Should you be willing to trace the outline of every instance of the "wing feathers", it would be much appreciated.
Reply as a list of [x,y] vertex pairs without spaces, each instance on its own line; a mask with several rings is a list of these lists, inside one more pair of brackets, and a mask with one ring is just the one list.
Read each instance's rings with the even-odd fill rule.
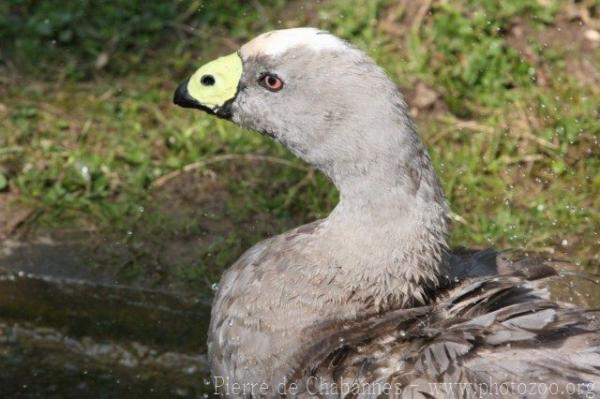
[[[600,325],[592,313],[555,303],[545,298],[546,292],[530,283],[526,276],[536,279],[556,275],[529,263],[526,271],[511,275],[478,277],[451,289],[436,303],[418,308],[404,309],[369,315],[360,320],[342,323],[333,321],[313,328],[305,333],[312,335],[314,344],[295,357],[297,365],[311,365],[308,370],[295,367],[296,372],[288,376],[290,382],[306,380],[312,377],[342,386],[345,382],[356,387],[352,392],[338,392],[332,396],[349,398],[386,397],[409,398],[471,398],[482,394],[482,383],[514,383],[511,389],[502,397],[546,397],[542,395],[524,395],[518,392],[516,383],[552,383],[564,389],[575,381],[581,384],[595,383],[595,389],[600,389]],[[381,390],[384,385],[396,390],[394,394]],[[566,394],[552,397],[572,397]]]

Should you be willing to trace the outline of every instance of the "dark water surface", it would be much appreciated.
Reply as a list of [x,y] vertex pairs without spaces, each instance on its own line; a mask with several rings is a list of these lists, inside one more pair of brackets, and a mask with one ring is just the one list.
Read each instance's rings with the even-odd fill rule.
[[206,300],[180,297],[173,294],[135,288],[93,283],[83,280],[46,277],[21,272],[0,274],[0,397],[5,398],[126,398],[204,397],[212,391],[207,383],[209,375],[205,353],[206,336],[210,307]]

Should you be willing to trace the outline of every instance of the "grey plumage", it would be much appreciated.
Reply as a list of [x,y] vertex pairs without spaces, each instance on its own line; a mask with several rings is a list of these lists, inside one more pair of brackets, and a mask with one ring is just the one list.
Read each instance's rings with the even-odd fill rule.
[[[555,278],[553,270],[540,262],[507,262],[497,252],[451,253],[447,250],[448,208],[427,151],[416,133],[402,96],[383,70],[361,51],[327,33],[311,29],[272,31],[243,46],[239,53],[244,66],[236,97],[227,102],[229,117],[240,126],[261,132],[285,144],[290,150],[325,173],[340,191],[340,202],[328,217],[261,242],[246,252],[224,275],[214,302],[209,337],[209,353],[216,382],[227,396],[275,396],[284,392],[290,396],[355,397],[467,397],[484,395],[483,384],[534,383],[555,384],[560,393],[521,393],[517,384],[500,397],[580,397],[600,391],[600,366],[599,325],[593,314],[550,300],[538,281]],[[258,82],[265,72],[276,74],[286,85],[278,92],[267,91]],[[331,388],[339,383],[360,388],[343,392]],[[238,383],[244,391],[227,390]],[[383,389],[389,385],[398,389],[392,393]],[[578,385],[579,392],[566,391]]]

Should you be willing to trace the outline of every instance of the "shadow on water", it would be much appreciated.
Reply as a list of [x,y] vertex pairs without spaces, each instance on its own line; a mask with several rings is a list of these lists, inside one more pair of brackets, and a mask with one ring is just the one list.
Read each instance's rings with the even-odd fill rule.
[[204,383],[209,376],[205,353],[206,332],[210,306],[207,302],[162,292],[92,283],[82,280],[41,277],[25,273],[0,275],[0,397],[153,397],[199,397],[211,392],[210,386]]

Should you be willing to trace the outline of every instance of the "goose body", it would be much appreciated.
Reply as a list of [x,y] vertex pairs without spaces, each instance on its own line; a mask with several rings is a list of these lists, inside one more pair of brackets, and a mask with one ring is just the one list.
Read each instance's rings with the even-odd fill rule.
[[215,298],[209,332],[209,354],[215,386],[226,397],[417,397],[430,398],[499,396],[504,397],[593,397],[600,394],[600,326],[593,313],[549,300],[539,281],[555,278],[552,269],[542,264],[504,263],[491,251],[459,256],[448,251],[446,240],[448,228],[446,202],[429,157],[406,110],[405,102],[392,81],[367,55],[329,33],[310,28],[299,28],[266,33],[247,43],[238,52],[206,64],[178,88],[173,101],[182,106],[198,108],[274,138],[327,175],[340,191],[340,202],[328,217],[261,242],[250,249],[224,274]]

